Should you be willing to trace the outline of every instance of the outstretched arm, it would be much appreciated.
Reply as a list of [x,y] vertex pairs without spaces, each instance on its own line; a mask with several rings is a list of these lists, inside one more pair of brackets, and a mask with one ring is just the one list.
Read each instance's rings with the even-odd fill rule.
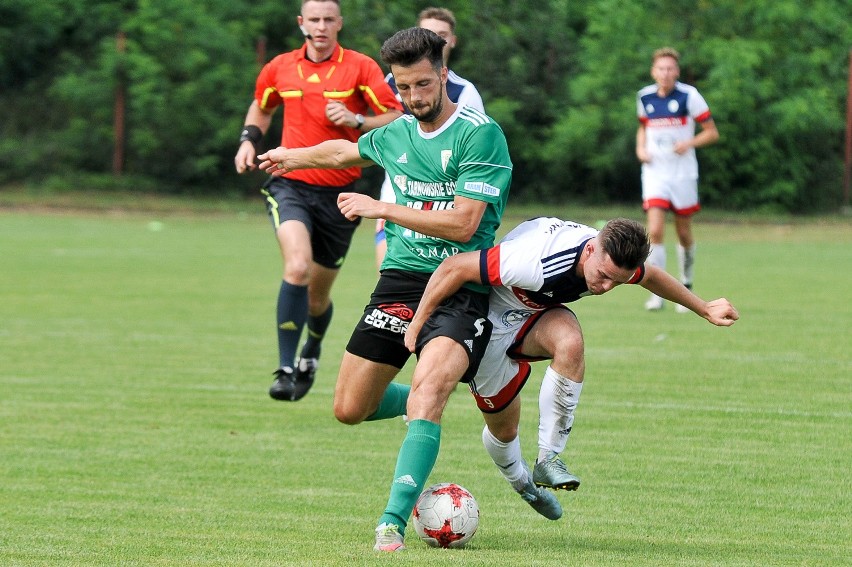
[[707,302],[693,293],[675,278],[660,268],[646,264],[646,274],[640,285],[663,298],[680,304],[688,308],[711,323],[718,326],[731,326],[739,318],[739,314],[732,304],[726,299],[722,298]]
[[408,326],[404,342],[409,351],[414,352],[418,334],[434,310],[445,300],[450,297],[466,283],[482,283],[480,276],[479,265],[480,251],[474,251],[457,254],[444,260],[430,278],[419,304],[414,317]]
[[362,167],[375,164],[361,157],[357,143],[341,139],[325,141],[314,146],[299,148],[292,148],[278,147],[258,156],[261,161],[259,168],[274,176],[280,176],[293,170],[306,169],[340,169],[357,166]]

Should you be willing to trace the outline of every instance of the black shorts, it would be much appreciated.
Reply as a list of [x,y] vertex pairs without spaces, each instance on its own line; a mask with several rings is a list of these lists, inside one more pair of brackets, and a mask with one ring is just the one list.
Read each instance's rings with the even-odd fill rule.
[[[369,302],[351,337],[346,349],[350,353],[369,360],[402,368],[411,354],[404,344],[404,335],[421,299],[425,287],[431,274],[394,270],[383,270]],[[470,364],[461,381],[466,383],[475,376],[491,335],[491,324],[488,320],[488,294],[462,289],[437,308],[422,329],[417,339],[416,349],[417,353],[432,339],[441,336],[449,337],[463,346],[468,354]]]
[[337,205],[338,193],[353,190],[355,184],[334,188],[315,186],[280,177],[270,177],[261,190],[265,197],[269,216],[275,231],[284,221],[295,220],[304,224],[310,234],[314,262],[324,267],[338,270],[342,265],[349,249],[354,232],[361,220],[349,221],[340,212]]

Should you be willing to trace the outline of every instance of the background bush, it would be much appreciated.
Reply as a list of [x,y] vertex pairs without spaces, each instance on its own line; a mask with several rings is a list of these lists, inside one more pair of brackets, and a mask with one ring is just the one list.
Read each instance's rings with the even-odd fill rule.
[[[715,207],[812,211],[836,208],[842,200],[843,140],[852,26],[848,25],[848,0],[816,0],[805,5],[794,0],[687,2],[670,0],[573,2],[544,0],[534,7],[507,0],[483,0],[479,2],[442,2],[457,13],[460,42],[450,66],[480,88],[488,111],[505,129],[516,168],[513,197],[520,201],[639,202],[639,167],[634,155],[636,90],[649,83],[650,56],[654,49],[669,44],[681,52],[682,81],[698,86],[710,105],[722,136],[719,144],[700,150],[702,202]],[[125,174],[165,192],[213,191],[238,194],[255,192],[262,175],[237,176],[232,169],[237,138],[259,68],[256,46],[259,38],[266,38],[265,60],[303,43],[294,21],[301,2],[229,0],[41,0],[0,0],[0,107],[5,115],[0,128],[0,183],[74,180],[72,173],[111,176],[113,148],[113,100],[120,84],[127,92]],[[344,22],[341,43],[377,58],[381,42],[398,29],[412,25],[417,12],[434,1],[341,0]],[[369,171],[362,189],[377,192],[378,173]],[[126,33],[126,52],[116,51],[116,33]],[[281,131],[278,124],[265,141],[274,146]]]

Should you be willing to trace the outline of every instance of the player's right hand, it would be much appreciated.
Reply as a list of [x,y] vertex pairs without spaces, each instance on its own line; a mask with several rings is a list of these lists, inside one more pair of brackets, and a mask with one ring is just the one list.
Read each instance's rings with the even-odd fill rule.
[[287,156],[287,148],[280,146],[256,157],[260,161],[259,168],[272,176],[278,177],[292,170],[285,166],[284,162]]
[[706,305],[706,314],[705,318],[710,322],[718,326],[732,326],[739,318],[738,312],[730,302],[725,297],[708,302]]

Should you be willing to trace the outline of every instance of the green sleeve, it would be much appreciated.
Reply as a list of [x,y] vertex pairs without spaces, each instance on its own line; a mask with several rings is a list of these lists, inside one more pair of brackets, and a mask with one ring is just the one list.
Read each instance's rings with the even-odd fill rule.
[[499,126],[494,123],[474,129],[465,147],[465,152],[459,161],[459,175],[455,193],[465,197],[492,203],[502,202],[509,189],[512,175],[512,165],[505,137]]

